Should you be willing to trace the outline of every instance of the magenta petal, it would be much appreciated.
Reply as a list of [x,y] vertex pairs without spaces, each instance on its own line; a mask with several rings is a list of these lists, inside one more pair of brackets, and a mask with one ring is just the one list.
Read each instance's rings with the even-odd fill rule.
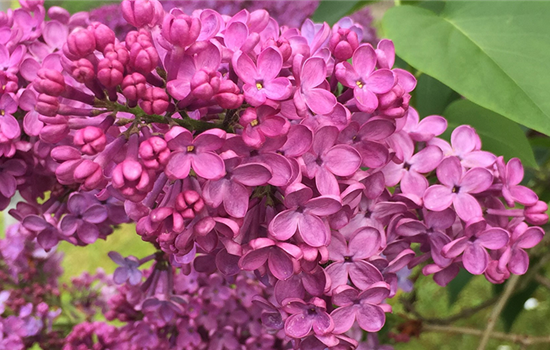
[[222,159],[217,154],[210,152],[204,152],[192,156],[191,161],[193,168],[197,175],[202,177],[206,179],[219,179],[225,175],[225,165]]
[[516,242],[517,247],[525,249],[532,248],[540,242],[544,236],[544,231],[539,227],[531,227],[526,230]]
[[433,171],[439,164],[443,156],[443,154],[440,148],[435,146],[428,146],[416,154],[408,161],[412,164],[411,169],[416,171],[420,173],[427,173]]
[[340,262],[343,262],[345,257],[350,255],[348,250],[346,241],[344,237],[337,231],[332,234],[330,245],[328,246],[329,256],[329,260]]
[[224,208],[229,215],[236,218],[242,218],[245,216],[248,209],[249,197],[248,191],[243,185],[233,182],[229,182],[225,192],[224,201]]
[[401,189],[404,194],[414,194],[422,198],[429,184],[426,178],[415,171],[411,170],[412,171],[405,172],[401,181]]
[[389,296],[390,292],[389,285],[384,282],[377,282],[367,289],[359,294],[359,298],[363,302],[374,304],[378,304],[383,302]]
[[437,211],[441,211],[447,209],[453,202],[455,196],[450,188],[445,186],[439,185],[434,185],[427,189],[424,195],[424,204],[427,209]]
[[364,112],[371,113],[375,111],[378,106],[378,99],[375,94],[371,91],[364,88],[354,87],[354,96],[357,101],[357,106],[360,110]]
[[302,313],[298,313],[300,314],[296,314],[289,316],[285,322],[285,329],[286,335],[290,337],[299,339],[304,337],[308,335],[312,328],[313,322],[312,317],[307,317]]
[[383,277],[379,270],[371,264],[367,262],[361,260],[359,261],[354,261],[351,265],[350,263],[349,272],[350,278],[356,287],[360,289],[365,289],[374,283],[378,282],[383,281]]
[[168,82],[166,87],[169,94],[178,100],[181,100],[190,95],[191,89],[190,81],[189,80],[179,79],[175,79],[177,80],[172,80]]
[[267,261],[268,257],[268,249],[261,249],[250,251],[241,257],[239,261],[239,266],[244,270],[252,271],[257,269],[263,265]]
[[232,178],[238,182],[248,186],[261,186],[266,184],[270,180],[272,176],[271,171],[261,164],[257,163],[249,163],[238,166],[234,169],[232,173]]
[[315,177],[316,186],[319,192],[323,195],[328,195],[339,196],[340,192],[337,179],[332,173],[322,166],[317,173]]
[[88,223],[84,221],[83,221],[77,230],[77,234],[80,240],[82,240],[84,243],[91,244],[95,242],[99,236],[99,231],[97,227],[93,224]]
[[377,94],[382,94],[386,93],[391,90],[395,83],[395,78],[393,74],[390,70],[386,69],[379,69],[371,74],[368,78],[366,82],[369,90]]
[[353,66],[355,70],[360,76],[365,77],[371,74],[375,68],[376,62],[376,54],[374,50],[370,44],[363,44],[357,48],[353,54],[352,60]]
[[318,57],[309,57],[305,62],[302,71],[300,75],[301,79],[301,86],[305,93],[309,90],[318,86],[325,80],[326,76],[326,63],[322,58]]
[[297,229],[298,225],[301,215],[297,213],[293,210],[285,210],[276,215],[270,223],[269,226],[269,232],[272,236],[278,240],[283,241],[287,240],[294,235]]
[[0,190],[0,194],[7,198],[11,198],[15,193],[17,188],[17,182],[15,178],[11,175],[4,172],[0,172],[0,181],[1,185]]
[[60,223],[59,227],[63,234],[68,236],[74,234],[78,227],[79,222],[82,222],[73,215],[67,215],[65,216],[64,216]]
[[370,257],[374,254],[380,249],[382,238],[379,230],[375,228],[371,227],[363,227],[354,233],[349,243],[349,252],[351,256],[352,254],[354,260],[365,259]]
[[462,176],[462,167],[460,161],[457,157],[452,156],[447,158],[443,159],[437,168],[436,173],[438,178],[440,182],[448,187],[452,187],[459,184],[459,182]]
[[165,169],[166,174],[169,178],[176,179],[183,179],[187,177],[189,173],[191,165],[190,157],[186,153],[182,152],[174,152],[171,157]]
[[351,265],[346,263],[340,262],[330,264],[326,269],[327,274],[330,276],[331,282],[331,287],[333,290],[338,287],[348,284],[348,269]]
[[337,101],[335,96],[329,91],[319,88],[315,88],[308,90],[304,91],[305,102],[314,114],[327,115],[331,113],[334,109],[336,105]]
[[451,135],[451,143],[454,149],[458,155],[464,155],[479,148],[480,143],[480,139],[473,128],[467,125],[461,125],[454,130]]
[[255,88],[256,80],[258,77],[258,73],[256,67],[250,57],[246,54],[241,53],[239,57],[237,58],[235,67],[234,68],[236,73],[242,81],[248,84],[254,85]]
[[105,207],[98,204],[99,205],[93,205],[88,208],[82,215],[82,219],[85,221],[92,223],[97,224],[101,223],[107,219],[108,213],[106,208]]
[[241,48],[245,42],[249,35],[248,27],[242,22],[235,21],[228,26],[225,30],[224,37],[224,42],[227,48],[231,50],[235,51]]
[[339,131],[336,127],[332,126],[325,126],[317,130],[314,137],[313,142],[313,152],[317,155],[321,155],[328,151],[332,147],[336,141],[339,133]]
[[524,171],[523,166],[521,162],[518,158],[512,158],[507,164],[505,170],[508,184],[512,185],[516,185],[520,183],[522,180],[524,176]]
[[115,271],[113,275],[113,280],[115,283],[116,284],[122,284],[126,282],[129,276],[129,271],[127,268],[119,267],[115,270]]
[[323,156],[324,164],[330,172],[338,176],[349,176],[356,172],[359,168],[361,164],[361,156],[355,149],[350,146],[346,145],[337,145],[333,147]]
[[291,277],[294,272],[292,259],[282,250],[278,248],[272,248],[270,251],[270,255],[268,261],[268,265],[271,272],[277,279],[281,280],[285,280]]
[[512,253],[508,265],[510,272],[517,275],[522,275],[526,273],[528,269],[529,265],[529,257],[527,253],[521,249],[512,249]]
[[264,82],[264,87],[261,91],[265,91],[265,96],[270,99],[280,101],[278,100],[283,100],[289,97],[292,93],[292,85],[289,79],[285,77],[279,77],[269,81]]
[[226,193],[226,189],[229,181],[226,179],[220,179],[218,180],[211,180],[206,182],[203,189],[203,197],[207,204],[215,208],[220,206]]
[[502,248],[507,244],[509,240],[509,236],[507,231],[501,228],[491,228],[482,233],[477,239],[476,243],[486,248],[496,250]]
[[454,197],[453,204],[456,212],[459,217],[464,220],[467,221],[471,219],[481,217],[483,213],[480,205],[478,201],[471,195],[467,193],[459,193]]
[[305,204],[305,208],[307,208],[307,212],[316,215],[322,216],[326,216],[331,215],[337,212],[342,206],[340,202],[338,197],[334,196],[320,196],[315,198],[311,199]]
[[490,152],[482,151],[474,151],[462,156],[462,163],[465,167],[470,168],[479,167],[486,168],[491,166],[496,160],[496,156]]
[[512,186],[509,190],[511,195],[515,201],[523,205],[533,205],[538,202],[538,197],[536,193],[530,189],[524,186],[516,185],[518,186]]
[[282,67],[282,57],[279,51],[271,47],[268,47],[259,54],[258,59],[258,70],[260,77],[268,81],[272,80],[277,77]]
[[340,307],[335,310],[330,314],[333,320],[335,325],[334,332],[336,334],[341,334],[347,332],[353,325],[355,321],[355,316],[358,306],[351,305],[351,306]]
[[493,177],[490,171],[486,169],[482,168],[473,168],[465,173],[460,183],[461,192],[479,193],[485,190],[490,187],[493,181]]
[[383,310],[378,306],[365,304],[357,311],[356,316],[358,325],[364,330],[368,332],[378,332],[384,326],[385,320],[385,314]]
[[298,222],[298,228],[301,236],[305,243],[306,243],[312,247],[319,247],[327,245],[329,243],[330,235],[329,228],[319,217],[305,213],[304,213]]
[[448,258],[454,258],[458,256],[462,253],[463,253],[467,246],[469,242],[468,238],[467,237],[463,237],[446,244],[442,249],[442,255]]
[[475,275],[479,275],[483,273],[487,268],[489,260],[489,256],[487,252],[483,247],[479,245],[474,243],[467,246],[464,252],[463,259],[463,263],[466,270],[471,273]]

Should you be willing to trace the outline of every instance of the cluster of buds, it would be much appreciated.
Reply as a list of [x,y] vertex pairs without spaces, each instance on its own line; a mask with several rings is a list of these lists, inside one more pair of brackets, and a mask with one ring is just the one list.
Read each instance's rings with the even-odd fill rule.
[[[108,26],[53,8],[47,13],[52,20],[44,23],[45,10],[39,2],[5,14],[1,23],[10,37],[0,44],[0,53],[8,59],[0,78],[4,80],[0,106],[0,179],[8,184],[0,190],[0,203],[4,208],[18,189],[25,200],[12,213],[32,240],[48,251],[61,241],[83,246],[107,237],[115,224],[132,221],[140,238],[159,250],[154,256],[141,259],[110,254],[120,267],[113,276],[126,297],[113,297],[109,316],[130,324],[121,330],[101,323],[82,323],[67,339],[66,349],[78,349],[100,332],[104,343],[137,338],[153,347],[174,346],[189,349],[254,348],[255,344],[272,344],[269,348],[355,349],[358,345],[357,331],[379,332],[391,307],[384,301],[397,293],[399,275],[418,265],[444,287],[462,268],[500,284],[512,274],[525,274],[529,261],[526,251],[542,240],[547,207],[532,190],[520,185],[524,170],[519,159],[506,160],[481,150],[481,140],[472,127],[462,125],[453,131],[450,143],[438,137],[448,128],[443,116],[420,117],[409,102],[417,81],[411,73],[395,67],[394,43],[382,39],[375,47],[363,41],[363,28],[346,17],[332,27],[306,20],[300,28],[281,26],[264,10],[243,10],[230,17],[206,8],[189,14],[175,7],[166,13],[157,0],[123,0],[121,7],[125,20],[134,27],[121,42]],[[243,320],[228,318],[227,328],[209,327],[216,312],[236,313],[235,308],[245,308]],[[195,272],[204,275],[198,298],[189,290]],[[157,262],[144,278],[139,266],[153,259]],[[260,331],[250,319],[265,321]]]

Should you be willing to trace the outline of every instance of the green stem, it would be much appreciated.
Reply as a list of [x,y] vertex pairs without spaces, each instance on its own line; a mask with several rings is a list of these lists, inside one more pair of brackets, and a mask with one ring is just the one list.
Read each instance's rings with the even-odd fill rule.
[[132,108],[108,101],[100,100],[95,102],[95,107],[104,108],[107,110],[98,110],[98,114],[108,112],[106,111],[119,112],[126,112],[134,115],[135,119],[129,119],[119,118],[116,124],[123,125],[130,123],[134,123],[138,124],[142,121],[146,123],[152,123],[175,124],[183,127],[191,131],[196,131],[199,133],[209,129],[217,128],[221,128],[225,129],[223,124],[220,122],[207,122],[190,118],[184,111],[177,111],[182,115],[183,119],[177,118],[173,118],[170,116],[164,116],[153,114],[146,114],[141,108],[137,107]]

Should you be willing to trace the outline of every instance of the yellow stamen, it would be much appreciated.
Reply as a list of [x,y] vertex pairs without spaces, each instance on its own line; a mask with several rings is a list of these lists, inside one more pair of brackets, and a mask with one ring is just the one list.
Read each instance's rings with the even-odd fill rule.
[[362,88],[363,87],[363,83],[361,81],[357,81],[356,84],[359,88]]
[[258,90],[261,90],[263,87],[264,86],[260,83],[256,83],[256,86]]
[[194,146],[190,145],[191,146],[187,146],[187,152],[192,152],[194,150]]
[[255,119],[251,121],[250,123],[251,127],[252,125],[253,127],[258,125],[259,123],[257,119]]

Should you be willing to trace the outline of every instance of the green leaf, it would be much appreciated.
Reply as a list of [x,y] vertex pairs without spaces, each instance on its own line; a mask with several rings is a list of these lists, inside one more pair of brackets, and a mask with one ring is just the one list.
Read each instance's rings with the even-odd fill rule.
[[421,117],[432,115],[442,115],[446,107],[452,102],[460,98],[460,95],[448,87],[437,80],[423,73],[418,79],[417,85],[414,91],[414,99],[413,104]]
[[75,14],[74,13],[82,11],[89,11],[93,9],[101,6],[118,2],[119,1],[111,0],[94,1],[88,0],[77,0],[79,1],[71,0],[45,0],[45,7],[48,8],[53,6],[57,6],[62,7],[71,13]]
[[350,1],[344,0],[328,1],[324,0],[320,2],[320,3],[312,17],[312,20],[316,22],[321,22],[325,21],[329,24],[332,25],[345,16],[353,13],[357,11],[367,5],[377,1]]
[[536,1],[447,1],[439,14],[424,8],[405,5],[389,9],[384,16],[383,23],[385,34],[394,41],[397,54],[417,69],[435,78],[475,103],[540,132],[550,135],[550,100],[547,95],[550,89],[550,28],[548,21],[550,2]]
[[514,322],[518,316],[524,308],[525,302],[532,296],[539,285],[537,282],[533,281],[523,290],[513,295],[508,301],[501,314],[501,318],[504,322],[505,332],[510,332]]
[[493,153],[498,156],[502,155],[507,160],[514,157],[520,158],[525,166],[537,168],[538,166],[528,140],[519,125],[514,122],[509,120],[498,114],[477,105],[467,100],[457,100],[449,105],[443,114],[448,121],[449,126],[443,137],[448,140],[452,131],[456,127],[464,124],[469,125],[475,128],[482,141],[482,149]]
[[458,274],[446,287],[448,293],[449,299],[449,306],[452,306],[458,299],[459,294],[465,287],[472,278],[474,276],[465,270],[461,269]]

